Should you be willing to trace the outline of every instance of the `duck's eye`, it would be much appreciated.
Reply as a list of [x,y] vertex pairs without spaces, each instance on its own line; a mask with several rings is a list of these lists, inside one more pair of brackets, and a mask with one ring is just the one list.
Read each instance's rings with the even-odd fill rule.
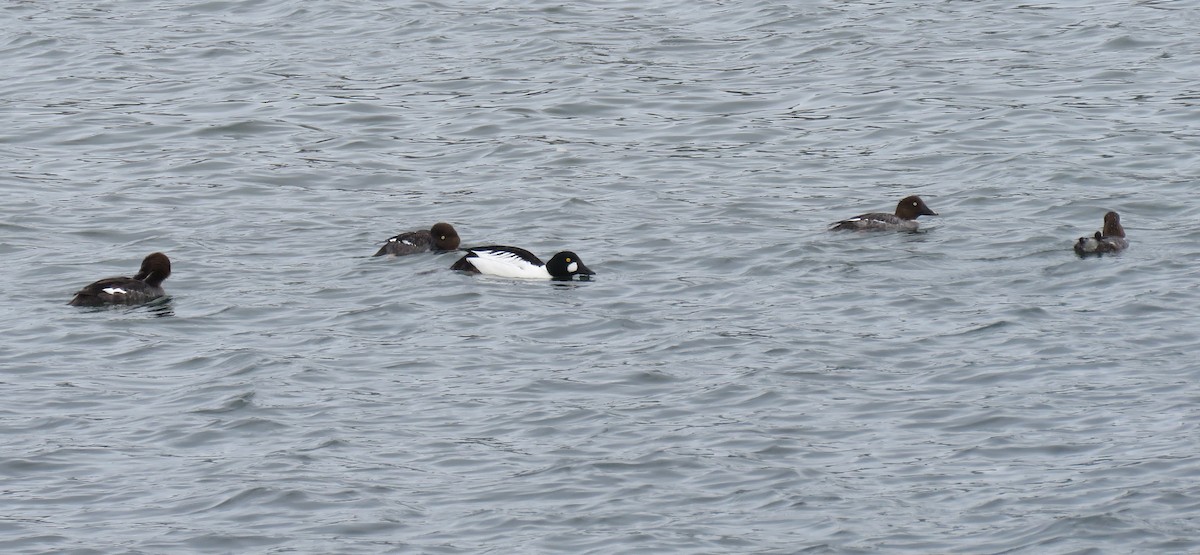
[[914,202],[912,204],[914,207],[918,205],[918,203]]
[[446,237],[443,235],[441,236],[440,237],[441,240],[445,240]]
[[568,257],[564,260],[568,263],[570,263],[572,261],[570,257]]

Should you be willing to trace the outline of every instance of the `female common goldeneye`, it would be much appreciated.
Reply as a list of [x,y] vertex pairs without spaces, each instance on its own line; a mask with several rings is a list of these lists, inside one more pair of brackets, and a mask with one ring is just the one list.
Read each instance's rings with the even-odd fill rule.
[[1102,230],[1097,232],[1091,237],[1080,237],[1074,245],[1074,251],[1080,255],[1109,253],[1121,251],[1129,245],[1120,222],[1119,214],[1113,211],[1108,211],[1104,217],[1104,224]]
[[575,253],[568,251],[559,252],[545,263],[528,251],[520,248],[508,246],[487,246],[467,249],[468,253],[452,265],[450,269],[454,270],[513,278],[520,278],[570,280],[576,275],[587,276],[594,275],[594,272],[587,268]]
[[161,285],[171,272],[171,263],[167,256],[159,251],[145,257],[137,274],[132,277],[116,277],[103,279],[90,284],[77,292],[68,304],[74,306],[99,306],[119,304],[141,304],[163,296],[165,292]]
[[439,222],[432,226],[431,230],[421,230],[402,233],[388,239],[374,256],[391,255],[405,255],[433,250],[446,251],[458,250],[460,239],[455,229],[449,223]]
[[922,215],[939,215],[927,206],[919,196],[907,196],[899,202],[894,214],[880,213],[867,213],[831,224],[830,230],[898,231],[916,231],[919,227],[916,218]]

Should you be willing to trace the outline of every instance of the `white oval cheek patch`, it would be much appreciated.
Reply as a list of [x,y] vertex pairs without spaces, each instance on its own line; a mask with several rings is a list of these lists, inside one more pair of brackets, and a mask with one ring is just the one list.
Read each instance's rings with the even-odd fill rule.
[[577,271],[578,267],[577,263],[573,262],[567,266],[567,269],[569,273],[573,273]]

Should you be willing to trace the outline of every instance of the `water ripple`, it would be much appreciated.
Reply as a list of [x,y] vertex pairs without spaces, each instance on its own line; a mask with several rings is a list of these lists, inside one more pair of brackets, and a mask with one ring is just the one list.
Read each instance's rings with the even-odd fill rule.
[[[2,275],[13,293],[1,301],[0,381],[13,393],[0,411],[6,552],[704,552],[1195,552],[1194,356],[1195,243],[1196,59],[1192,16],[1177,3],[1027,4],[1000,10],[969,3],[526,4],[483,8],[463,3],[280,2],[14,3],[8,7],[0,150],[10,170],[0,191]],[[453,222],[466,244],[513,243],[543,255],[574,249],[599,273],[590,283],[525,283],[448,272],[456,254],[370,258],[386,237],[441,221]],[[73,290],[100,277],[130,273],[153,250],[172,255],[171,299],[153,306],[92,310],[63,306]],[[916,193],[942,214],[913,235],[832,234],[830,221],[891,206]],[[1120,210],[1134,246],[1119,256],[1079,259],[1069,249],[1074,239],[1095,231],[1105,210]]]

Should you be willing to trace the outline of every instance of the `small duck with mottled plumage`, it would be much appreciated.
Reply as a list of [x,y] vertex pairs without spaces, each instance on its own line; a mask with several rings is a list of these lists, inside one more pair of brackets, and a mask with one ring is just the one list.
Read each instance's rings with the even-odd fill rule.
[[1074,245],[1074,251],[1079,255],[1098,254],[1118,252],[1127,248],[1129,243],[1125,236],[1125,232],[1120,222],[1120,215],[1114,211],[1110,211],[1105,214],[1103,228],[1090,237],[1080,237]]
[[460,238],[453,226],[447,223],[439,222],[432,226],[431,230],[421,230],[402,233],[388,239],[374,256],[393,255],[398,256],[405,255],[433,250],[438,251],[451,251],[459,249]]
[[918,230],[917,218],[922,215],[939,215],[927,206],[920,197],[915,195],[906,197],[898,203],[894,214],[882,213],[867,213],[831,224],[830,230],[877,231],[903,231],[914,232]]

